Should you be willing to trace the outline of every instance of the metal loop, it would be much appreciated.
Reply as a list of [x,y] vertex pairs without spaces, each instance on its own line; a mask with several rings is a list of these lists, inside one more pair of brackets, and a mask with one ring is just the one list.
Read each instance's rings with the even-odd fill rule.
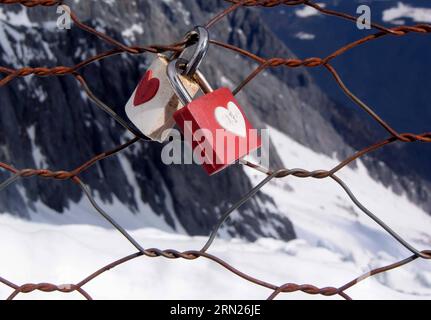
[[[180,75],[185,71],[187,64],[187,59],[178,58],[173,60],[168,64],[167,71],[167,75],[175,93],[178,97],[180,101],[184,106],[190,103],[193,98],[187,90],[180,78]],[[198,69],[191,79],[197,82],[202,91],[206,94],[212,92],[213,89],[207,80]]]
[[199,85],[204,94],[207,94],[213,92],[214,90],[208,81],[202,73],[198,70],[197,70],[194,76],[194,79]]
[[167,75],[175,93],[178,97],[180,101],[183,105],[187,105],[192,101],[192,97],[180,79],[181,69],[185,69],[187,64],[187,60],[180,58],[172,60],[168,65],[167,70]]
[[[193,56],[190,59],[186,64],[185,71],[184,69],[183,75],[191,77],[195,74],[206,55],[208,51],[209,45],[209,33],[206,28],[201,26],[197,26],[192,30],[185,35],[186,42],[189,42],[189,46],[193,45],[197,42]],[[182,58],[187,48],[180,54],[179,58]]]

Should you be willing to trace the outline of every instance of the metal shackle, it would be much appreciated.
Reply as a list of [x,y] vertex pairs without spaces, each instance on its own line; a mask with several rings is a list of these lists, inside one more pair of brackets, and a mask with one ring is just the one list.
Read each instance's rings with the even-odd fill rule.
[[[210,38],[208,30],[204,27],[200,26],[196,26],[196,27],[187,33],[184,38],[189,47],[196,44],[196,47],[193,55],[187,63],[183,74],[187,76],[192,77],[196,72],[199,68],[200,65],[204,59],[208,51],[209,45],[209,40]],[[187,48],[185,48],[178,58],[182,58]]]
[[[208,51],[209,45],[209,33],[207,29],[199,25],[185,35],[185,40],[187,42],[191,41],[189,45],[193,45],[197,42],[194,52],[190,60],[181,57],[186,49],[182,52],[178,58],[174,59],[168,64],[167,73],[168,78],[176,94],[183,105],[187,105],[192,101],[192,97],[188,92],[181,80],[180,75],[187,77],[197,82],[202,90],[206,93],[211,92],[212,89],[208,82],[198,70]],[[197,37],[197,40],[193,39]]]
[[[167,75],[173,89],[175,93],[178,97],[180,101],[184,106],[192,102],[192,97],[184,85],[180,78],[180,74],[181,75],[185,69],[188,61],[181,58],[172,60],[168,65],[167,70]],[[199,86],[204,93],[209,93],[213,91],[213,89],[207,80],[199,70],[198,69],[194,75],[191,78],[198,83]]]

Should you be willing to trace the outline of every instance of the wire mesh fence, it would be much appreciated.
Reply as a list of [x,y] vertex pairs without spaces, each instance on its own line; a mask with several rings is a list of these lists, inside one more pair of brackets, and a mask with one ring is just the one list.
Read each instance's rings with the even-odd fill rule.
[[[11,164],[0,162],[0,167],[13,175],[0,184],[0,191],[20,179],[36,177],[66,181],[71,180],[81,189],[96,211],[117,229],[138,251],[99,269],[77,284],[58,285],[49,283],[29,283],[18,285],[0,276],[0,283],[11,288],[11,293],[8,299],[13,299],[21,293],[29,293],[35,291],[50,292],[57,291],[65,293],[78,292],[87,299],[92,299],[91,295],[84,290],[85,285],[109,270],[143,256],[154,258],[159,257],[170,259],[185,259],[189,260],[208,259],[228,271],[255,285],[264,287],[272,291],[267,299],[275,299],[279,294],[300,291],[307,294],[329,296],[338,295],[346,299],[352,299],[345,291],[372,276],[403,266],[417,259],[431,259],[431,250],[418,250],[399,235],[364,206],[355,196],[349,188],[336,174],[345,167],[363,156],[392,143],[431,142],[431,132],[418,133],[398,132],[381,118],[346,86],[331,62],[348,51],[384,37],[396,37],[407,36],[412,33],[427,34],[431,33],[431,24],[419,24],[411,26],[401,25],[391,28],[376,24],[370,24],[376,32],[344,46],[325,57],[314,57],[303,59],[294,59],[281,57],[265,58],[256,55],[244,49],[212,39],[211,44],[240,54],[258,63],[258,67],[232,91],[236,94],[267,68],[288,67],[325,68],[332,76],[343,92],[375,121],[387,131],[387,137],[359,151],[342,161],[335,167],[330,170],[321,170],[309,171],[302,169],[291,169],[267,170],[267,177],[223,214],[202,249],[181,252],[171,249],[144,248],[104,210],[98,204],[80,176],[84,172],[91,169],[94,164],[118,153],[136,143],[150,140],[132,127],[94,94],[81,74],[80,70],[97,61],[111,57],[120,53],[135,55],[146,53],[182,52],[188,45],[187,41],[164,45],[128,46],[80,21],[73,11],[69,12],[74,25],[84,31],[92,34],[113,47],[109,50],[95,55],[73,66],[37,67],[24,67],[16,69],[0,65],[0,73],[4,76],[0,81],[0,86],[4,86],[15,79],[31,75],[43,77],[68,75],[74,77],[97,107],[108,113],[113,119],[133,134],[134,138],[111,150],[95,156],[74,170],[52,171],[48,169],[24,169],[16,168]],[[413,254],[409,257],[391,264],[374,269],[339,287],[328,287],[320,288],[311,284],[297,284],[288,282],[280,284],[269,283],[242,272],[226,261],[207,252],[216,237],[218,231],[230,214],[251,198],[272,179],[281,179],[290,176],[301,178],[331,179],[343,189],[355,205],[378,224],[397,241]],[[348,14],[327,9],[314,2],[306,0],[225,0],[228,6],[206,23],[206,27],[210,28],[230,13],[243,7],[308,6],[326,15],[355,22],[357,18]],[[20,5],[28,7],[43,6],[58,6],[64,4],[58,0],[0,0],[1,5]],[[244,165],[258,169],[254,164],[245,161]]]

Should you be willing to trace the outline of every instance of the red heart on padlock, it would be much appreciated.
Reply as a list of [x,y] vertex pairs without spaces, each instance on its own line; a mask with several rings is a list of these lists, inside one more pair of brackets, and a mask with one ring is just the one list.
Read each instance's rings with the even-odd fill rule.
[[141,80],[137,88],[133,103],[135,107],[145,103],[153,99],[157,93],[159,89],[160,85],[160,80],[157,78],[153,78],[153,74],[152,70],[148,70],[144,76]]

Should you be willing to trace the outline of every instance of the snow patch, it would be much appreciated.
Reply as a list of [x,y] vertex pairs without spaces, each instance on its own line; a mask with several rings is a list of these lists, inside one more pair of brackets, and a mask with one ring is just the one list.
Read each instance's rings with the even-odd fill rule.
[[[273,181],[262,190],[273,197],[280,212],[291,219],[299,238],[289,242],[262,237],[253,243],[229,238],[225,229],[220,233],[209,252],[221,258],[243,272],[276,285],[287,283],[311,283],[319,287],[339,286],[370,270],[409,256],[409,253],[360,212],[353,214],[346,209],[353,205],[341,189],[330,179],[317,180],[292,177]],[[38,201],[35,205],[37,213],[31,213],[31,221],[22,220],[7,214],[0,215],[0,256],[9,256],[0,265],[0,276],[19,284],[28,283],[77,283],[102,266],[137,251],[122,236],[105,222],[83,198],[77,203],[72,203],[63,214],[56,213]],[[271,294],[270,290],[251,284],[221,268],[218,264],[202,259],[192,261],[142,257],[111,270],[83,288],[97,299],[265,299]],[[431,217],[403,195],[399,196],[372,178],[360,160],[356,169],[346,168],[337,174],[352,188],[359,200],[419,249],[430,248],[431,239],[428,235],[431,228]],[[163,249],[172,248],[180,251],[201,249],[207,237],[191,237],[172,229],[145,204],[138,204],[138,213],[132,214],[127,206],[114,197],[113,203],[102,203],[96,191],[96,199],[104,209],[123,225],[144,248],[154,247]],[[431,299],[431,263],[419,260],[398,270],[369,279],[346,291],[355,299]],[[271,127],[272,139],[287,167],[302,167],[310,170],[331,168],[338,163],[336,159],[312,151]],[[65,294],[34,292],[28,295],[20,294],[17,299],[64,299]],[[120,160],[130,185],[137,191],[139,187],[125,155],[119,155]],[[278,299],[339,299],[340,297],[313,296],[299,293],[281,294]],[[254,185],[262,180],[264,176],[247,167],[246,171]],[[0,285],[0,298],[6,298],[11,292],[10,288]],[[79,294],[66,295],[70,299],[80,299]],[[29,136],[34,140],[34,127],[29,129]]]
[[313,34],[308,33],[304,32],[299,32],[295,34],[295,37],[301,40],[314,40],[316,36]]
[[128,38],[132,41],[136,41],[136,35],[140,35],[144,34],[144,30],[142,26],[138,24],[133,24],[132,26],[126,29],[122,32],[122,36],[126,38]]
[[[320,14],[320,12],[314,8],[309,6],[304,6],[304,7],[300,9],[296,9],[295,12],[296,16],[297,16],[300,18],[306,18]],[[316,4],[323,8],[326,6],[324,3],[318,3]]]
[[35,125],[31,125],[31,126],[27,128],[27,133],[30,139],[31,143],[33,159],[35,163],[37,168],[42,168],[47,166],[47,160],[45,156],[43,155],[42,151],[38,145],[36,143],[36,130]]
[[431,23],[431,8],[414,7],[403,3],[402,2],[398,2],[397,6],[383,11],[383,21],[398,24],[402,21],[401,18],[409,18],[416,22]]

